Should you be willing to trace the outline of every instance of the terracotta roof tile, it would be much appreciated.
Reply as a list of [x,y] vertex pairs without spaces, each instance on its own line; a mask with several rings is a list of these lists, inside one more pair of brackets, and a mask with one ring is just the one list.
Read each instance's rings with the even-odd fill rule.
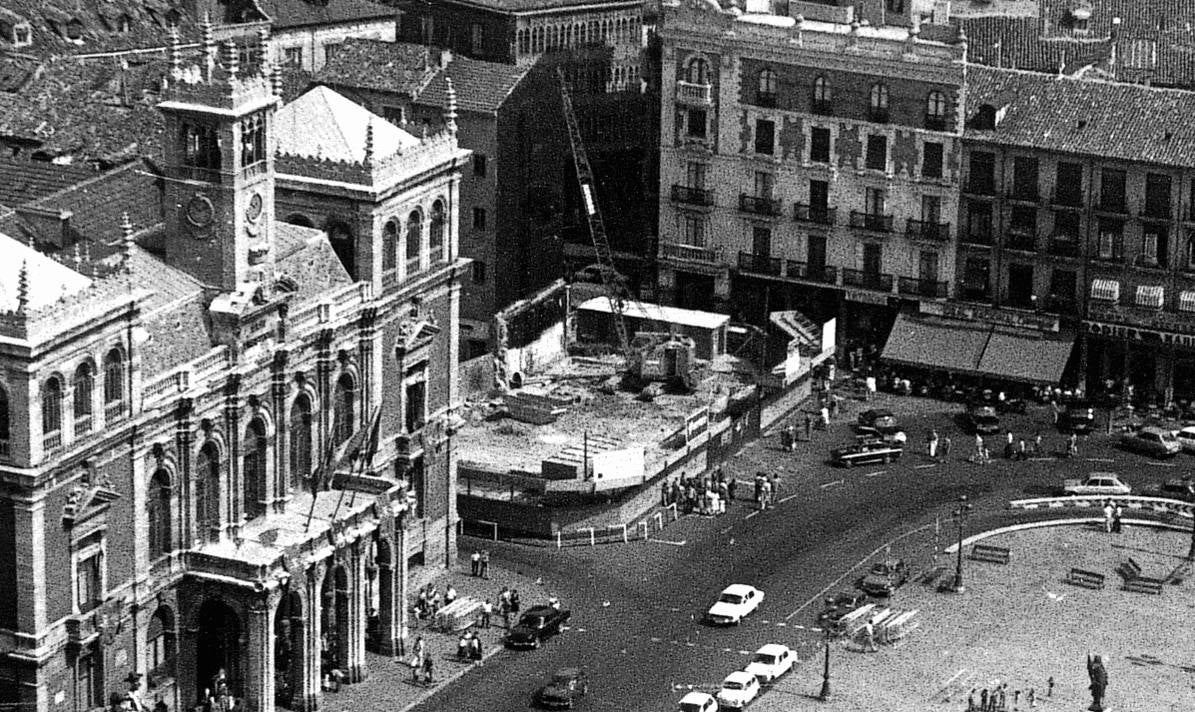
[[445,107],[447,99],[445,78],[451,78],[456,92],[459,110],[487,113],[496,112],[519,83],[531,71],[533,64],[513,65],[481,61],[463,57],[456,57],[448,65],[446,70],[439,71],[415,97],[416,104]]
[[32,202],[29,206],[71,212],[70,229],[80,239],[87,239],[100,244],[113,245],[122,242],[121,224],[122,213],[128,213],[135,232],[141,232],[160,224],[163,219],[163,182],[155,166],[147,160],[142,159],[99,175],[91,174],[87,179]]
[[4,176],[0,183],[0,204],[16,207],[41,198],[97,175],[96,171],[85,165],[60,165],[42,161],[32,161],[0,154],[0,176]]
[[618,5],[627,4],[627,0],[465,0],[466,3],[492,9],[514,12],[531,12],[541,10],[552,10],[577,6],[585,6]]
[[303,301],[352,282],[351,277],[333,250],[326,234],[322,230],[295,225],[283,222],[275,222],[276,269],[284,276],[294,281],[298,287],[297,300]]
[[330,48],[326,63],[315,76],[315,80],[327,84],[411,95],[426,83],[436,70],[435,61],[430,57],[428,48],[417,44],[388,42],[368,39],[351,39],[339,45]]
[[[19,52],[44,58],[66,54],[87,54],[166,45],[168,35],[166,20],[171,6],[160,6],[151,12],[149,2],[134,0],[0,0],[0,8],[30,23],[32,45],[16,48]],[[174,12],[183,41],[198,36],[196,21],[180,6]],[[74,42],[66,37],[66,24],[76,19],[82,26],[81,42]],[[0,50],[14,48],[8,37],[0,37]],[[122,17],[128,20],[120,23]]]

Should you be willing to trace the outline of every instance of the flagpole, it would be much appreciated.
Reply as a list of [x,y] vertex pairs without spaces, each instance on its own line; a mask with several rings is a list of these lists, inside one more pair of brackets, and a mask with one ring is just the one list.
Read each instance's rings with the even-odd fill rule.
[[[336,413],[333,409],[333,416],[331,432],[326,437],[327,446],[325,449],[324,459],[317,472],[322,472],[326,467],[331,458],[334,451],[334,447],[333,443],[336,423]],[[304,528],[304,533],[308,532],[313,516],[318,492],[320,485],[318,474],[312,473],[312,501]]]

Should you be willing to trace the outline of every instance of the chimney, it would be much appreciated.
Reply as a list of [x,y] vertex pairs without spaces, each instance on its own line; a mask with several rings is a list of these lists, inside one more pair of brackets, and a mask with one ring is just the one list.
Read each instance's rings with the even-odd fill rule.
[[453,55],[451,51],[452,50],[444,49],[440,51],[439,60],[439,69],[446,69],[453,59]]

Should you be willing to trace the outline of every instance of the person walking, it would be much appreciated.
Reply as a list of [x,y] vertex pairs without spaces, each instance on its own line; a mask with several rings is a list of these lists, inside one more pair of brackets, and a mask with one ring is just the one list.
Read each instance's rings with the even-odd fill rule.
[[487,550],[482,550],[481,554],[479,572],[480,577],[488,580],[488,571],[490,560],[490,552]]
[[422,636],[418,636],[413,646],[411,663],[413,678],[418,683],[421,669],[423,665],[423,660],[426,653],[424,640]]
[[512,589],[510,596],[510,606],[512,615],[517,619],[521,605],[519,593],[516,589]]
[[770,506],[771,500],[771,482],[765,478],[764,478],[761,484],[760,509],[765,510]]
[[490,628],[493,609],[491,601],[487,598],[482,601],[481,608],[480,627],[484,629]]
[[475,550],[471,556],[471,576],[476,577],[479,575],[480,563],[481,556],[479,551]]
[[939,442],[939,437],[936,429],[931,429],[927,435],[926,439],[927,447],[927,452],[930,459],[936,459],[937,455],[937,450]]
[[869,618],[863,628],[863,633],[864,643],[868,648],[870,652],[877,652],[878,650],[875,639],[874,620]]
[[830,411],[824,404],[820,409],[820,413],[821,425],[822,429],[827,430],[830,423]]
[[806,412],[804,420],[804,432],[806,441],[811,441],[812,437],[812,428],[813,420],[811,415],[807,412]]
[[1112,522],[1111,529],[1112,533],[1118,534],[1122,533],[1122,524],[1123,510],[1121,505],[1118,501],[1115,505],[1112,517]]
[[1042,437],[1040,431],[1036,431],[1034,437],[1033,455],[1036,457],[1040,457],[1042,454]]
[[423,659],[424,685],[431,685],[434,680],[434,667],[433,660],[431,655],[425,655]]
[[781,449],[786,452],[792,450],[792,434],[790,430],[791,424],[781,429],[779,434],[780,438]]
[[771,482],[771,489],[770,498],[772,502],[780,498],[781,480],[779,473],[772,475]]
[[949,460],[952,447],[952,439],[948,436],[944,436],[942,441],[941,450],[942,460]]
[[763,473],[757,472],[754,479],[754,499],[757,509],[761,507],[764,477]]
[[1078,454],[1077,435],[1072,432],[1068,439],[1067,456],[1071,458],[1077,458]]
[[737,479],[731,476],[726,483],[728,504],[734,501],[737,484]]
[[1115,513],[1115,509],[1112,504],[1111,500],[1106,500],[1103,508],[1105,533],[1111,533],[1113,530],[1113,521]]

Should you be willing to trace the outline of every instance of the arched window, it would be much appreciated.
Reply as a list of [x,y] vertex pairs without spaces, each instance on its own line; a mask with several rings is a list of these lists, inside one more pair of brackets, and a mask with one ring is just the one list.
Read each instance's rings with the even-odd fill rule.
[[824,114],[828,114],[831,109],[832,94],[830,86],[827,80],[824,76],[819,76],[815,78],[813,85],[813,113]]
[[947,104],[945,95],[940,91],[935,90],[930,92],[927,97],[926,114],[926,128],[933,130],[944,130],[946,123]]
[[10,452],[11,423],[10,402],[7,392],[4,388],[0,387],[0,456],[8,456]]
[[175,618],[169,607],[161,606],[154,613],[147,628],[147,637],[150,675],[159,678],[175,678],[175,672],[174,668],[176,644]]
[[405,253],[408,273],[419,270],[419,260],[422,247],[421,243],[422,237],[422,213],[418,210],[414,210],[409,214],[406,235]]
[[92,401],[94,393],[94,369],[90,363],[86,362],[79,365],[75,372],[73,382],[73,412],[76,436],[88,433],[92,427]]
[[340,444],[348,440],[354,429],[355,381],[351,374],[345,373],[340,376],[336,383],[333,396],[334,400],[333,405],[334,412],[333,435],[334,443]]
[[888,121],[889,92],[887,86],[882,83],[876,83],[871,86],[869,98],[869,116],[872,121],[883,123]]
[[267,441],[265,423],[258,417],[252,420],[246,429],[243,444],[242,444],[243,509],[246,519],[251,520],[266,513],[267,481]]
[[443,200],[436,200],[433,204],[431,214],[429,236],[429,249],[432,261],[438,261],[443,259],[446,218],[445,206]]
[[757,103],[764,106],[774,106],[777,98],[778,79],[775,71],[769,68],[764,68],[758,73],[757,90]]
[[104,390],[105,418],[116,418],[122,414],[124,398],[124,365],[123,356],[120,350],[114,348],[108,352],[104,360]]
[[693,84],[709,84],[709,69],[708,62],[703,58],[699,57],[695,57],[688,62],[686,74],[686,81]]
[[220,523],[220,452],[216,443],[208,441],[201,449],[195,464],[196,538],[206,542],[216,536]]
[[42,395],[42,422],[43,436],[49,439],[53,436],[57,436],[57,442],[47,444],[48,447],[54,447],[61,444],[62,410],[63,385],[60,377],[53,376],[44,383]]
[[396,266],[397,249],[399,225],[396,219],[390,219],[385,225],[383,230],[382,253],[382,262],[384,271],[393,270]]
[[170,476],[165,470],[160,469],[155,472],[150,481],[146,497],[147,516],[149,532],[149,554],[151,563],[173,550]]
[[310,398],[306,393],[300,393],[292,405],[290,416],[290,480],[288,484],[288,489],[294,486],[295,482],[308,480],[312,474],[312,406]]
[[352,230],[347,224],[339,220],[332,220],[327,224],[326,231],[333,250],[351,276],[356,277],[355,268],[355,242]]

